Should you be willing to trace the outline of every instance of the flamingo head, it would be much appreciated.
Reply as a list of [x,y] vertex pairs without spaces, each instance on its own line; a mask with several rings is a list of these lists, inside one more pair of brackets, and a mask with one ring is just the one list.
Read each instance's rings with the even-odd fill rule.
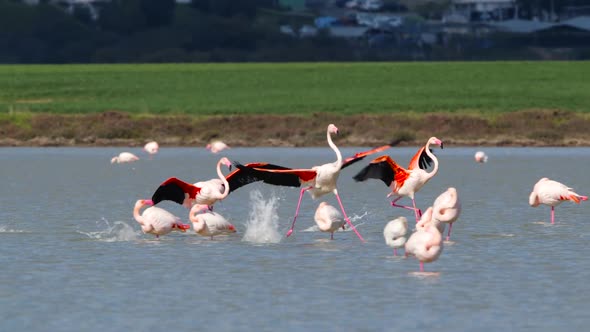
[[319,203],[318,209],[323,208],[323,207],[328,205],[328,203],[324,201],[323,201]]
[[534,190],[533,190],[530,195],[529,198],[529,202],[530,206],[535,207],[537,207],[540,203],[538,195],[536,191]]
[[141,199],[136,201],[135,206],[136,209],[140,209],[144,206],[153,206],[154,204],[152,200],[146,199]]
[[328,132],[331,134],[338,134],[338,128],[333,124],[329,124],[328,128]]
[[119,158],[116,156],[112,158],[110,162],[111,164],[116,163],[119,161]]
[[430,144],[434,144],[440,146],[441,149],[443,149],[443,144],[442,140],[439,139],[435,137],[431,137],[428,142]]
[[236,231],[235,226],[231,225],[230,225],[226,228],[233,233],[237,232]]
[[228,167],[228,168],[231,172],[232,167],[232,164],[228,158],[224,157],[220,159],[220,163],[221,163]]

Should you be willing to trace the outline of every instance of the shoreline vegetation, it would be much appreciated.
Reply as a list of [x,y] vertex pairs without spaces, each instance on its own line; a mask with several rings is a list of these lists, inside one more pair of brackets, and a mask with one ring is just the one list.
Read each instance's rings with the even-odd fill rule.
[[5,147],[98,147],[117,146],[140,147],[151,140],[157,140],[161,146],[203,146],[212,140],[219,139],[234,147],[276,146],[295,147],[325,146],[325,129],[330,122],[335,124],[341,129],[337,139],[339,146],[376,146],[401,138],[400,146],[421,145],[431,136],[437,136],[451,146],[590,146],[590,115],[571,111],[534,109],[485,116],[480,114],[446,113],[412,113],[341,115],[330,113],[317,113],[309,115],[240,115],[218,116],[168,115],[133,115],[126,112],[112,111],[80,115],[36,113],[0,116],[0,146]]

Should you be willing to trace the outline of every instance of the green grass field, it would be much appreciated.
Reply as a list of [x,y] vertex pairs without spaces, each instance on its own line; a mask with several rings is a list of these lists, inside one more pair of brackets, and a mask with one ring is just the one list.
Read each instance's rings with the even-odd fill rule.
[[0,65],[0,114],[20,112],[83,113],[117,110],[141,114],[188,114],[201,115],[224,114],[308,114],[316,112],[336,112],[340,114],[443,111],[448,112],[493,113],[536,108],[590,112],[590,62],[462,62],[418,63],[299,63],[277,64],[157,64],[135,65]]

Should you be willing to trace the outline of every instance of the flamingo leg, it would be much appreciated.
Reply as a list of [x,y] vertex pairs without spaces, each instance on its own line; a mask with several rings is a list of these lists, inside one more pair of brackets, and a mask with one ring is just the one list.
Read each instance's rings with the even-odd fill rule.
[[355,232],[359,239],[363,242],[365,242],[365,241],[358,231],[356,229],[349,219],[345,211],[342,203],[338,193],[336,189],[334,189],[334,193],[338,201],[344,216],[346,221],[350,226],[353,231]]
[[415,212],[416,222],[417,223],[418,222],[421,215],[421,211],[415,207],[415,203],[414,199],[412,199],[414,207],[407,206],[401,205],[396,204],[397,201],[403,197],[401,196],[392,201],[391,204],[394,207],[404,208],[405,209],[412,210]]
[[398,256],[397,252],[397,248],[394,248],[393,252],[394,250],[394,256]]
[[450,239],[451,231],[453,223],[450,223],[449,226],[448,232],[447,234],[446,241],[449,241]]
[[334,236],[333,238],[334,234],[332,231],[331,236],[331,240],[335,239],[334,238]]
[[424,272],[424,263],[422,262],[420,262],[420,272]]
[[295,225],[296,219],[298,215],[301,203],[304,192],[313,188],[312,186],[308,186],[310,187],[303,188],[300,190],[300,194],[296,211],[291,227],[286,234],[286,237],[289,237],[292,233]]
[[551,224],[554,224],[554,211],[555,207],[553,205],[551,208]]

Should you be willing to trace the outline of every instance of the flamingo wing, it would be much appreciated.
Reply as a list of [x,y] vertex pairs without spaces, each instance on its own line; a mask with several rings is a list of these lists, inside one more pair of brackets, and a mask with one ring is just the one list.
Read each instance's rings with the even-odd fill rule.
[[236,163],[235,166],[239,169],[244,171],[246,175],[254,178],[254,181],[262,181],[269,184],[281,186],[299,187],[302,182],[307,182],[313,180],[317,174],[315,170],[311,169],[292,169],[285,167],[276,165],[268,164],[262,167],[250,167]]
[[[426,154],[425,147],[421,147],[413,157],[408,167],[409,170],[415,169],[417,168],[426,169],[432,164],[433,160]],[[432,154],[432,149],[429,149]]]
[[370,178],[379,179],[383,181],[389,187],[393,181],[399,186],[401,186],[411,173],[398,165],[388,156],[383,156],[375,159],[368,165],[365,167],[357,174],[353,178],[357,181],[364,181]]
[[[237,169],[232,172],[225,177],[228,182],[230,187],[230,193],[236,190],[241,187],[251,183],[259,181],[263,181],[267,183],[268,177],[267,175],[253,168],[267,170],[278,169],[276,170],[285,169],[289,169],[289,168],[277,165],[267,163],[263,162],[257,162],[255,163],[250,163],[243,165],[238,163],[234,163]],[[296,186],[300,186],[298,182]],[[274,182],[269,184],[275,184]]]
[[197,194],[200,192],[201,188],[189,183],[183,181],[177,178],[173,177],[163,182],[157,189],[152,196],[152,201],[156,204],[164,200],[169,200],[178,203],[182,206],[187,194],[190,199],[195,199]]
[[373,149],[362,152],[357,153],[354,155],[345,159],[342,163],[341,169],[342,169],[351,165],[365,158],[366,156],[383,151],[389,148],[398,144],[402,141],[402,139],[398,139],[393,141],[388,144],[374,148]]

